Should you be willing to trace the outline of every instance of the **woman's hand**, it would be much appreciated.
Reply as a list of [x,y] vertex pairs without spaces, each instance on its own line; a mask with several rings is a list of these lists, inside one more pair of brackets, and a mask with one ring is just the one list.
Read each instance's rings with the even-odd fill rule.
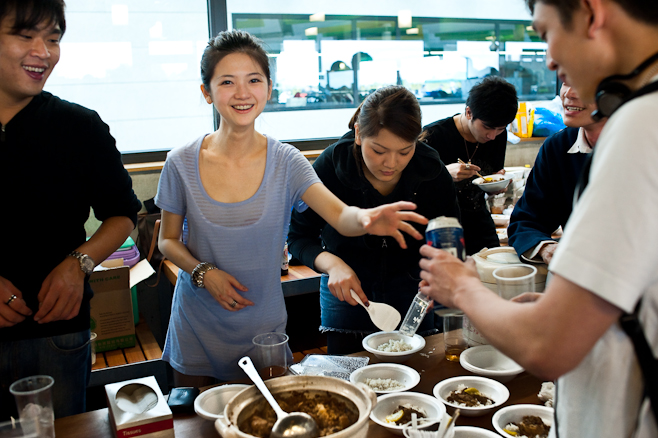
[[358,221],[363,227],[367,233],[382,236],[391,236],[395,238],[401,248],[408,248],[401,230],[418,240],[423,239],[423,236],[411,225],[407,221],[415,222],[424,225],[428,224],[428,219],[414,212],[403,210],[412,210],[416,208],[415,203],[404,201],[399,201],[391,204],[387,204],[377,207],[369,209],[360,209],[358,213]]
[[212,269],[204,274],[204,282],[205,288],[217,301],[223,308],[229,311],[235,311],[240,310],[248,306],[252,306],[255,304],[241,295],[235,290],[237,289],[245,293],[248,289],[227,272],[217,269]]
[[473,164],[459,163],[453,163],[446,166],[447,169],[455,182],[461,181],[472,177],[482,169],[480,167]]
[[351,296],[351,290],[358,294],[364,304],[368,307],[368,300],[361,287],[361,284],[359,279],[355,272],[346,264],[341,259],[340,263],[335,263],[333,267],[327,270],[329,276],[328,283],[328,287],[330,291],[335,297],[341,301],[344,301],[353,306],[358,305],[357,301]]
[[446,306],[452,308],[459,308],[455,303],[455,295],[459,287],[464,287],[473,281],[480,285],[481,284],[474,260],[469,257],[465,263],[443,250],[426,245],[424,245],[420,248],[420,252],[423,257],[419,263],[421,269],[420,276],[422,279],[420,286],[421,291],[426,295]]

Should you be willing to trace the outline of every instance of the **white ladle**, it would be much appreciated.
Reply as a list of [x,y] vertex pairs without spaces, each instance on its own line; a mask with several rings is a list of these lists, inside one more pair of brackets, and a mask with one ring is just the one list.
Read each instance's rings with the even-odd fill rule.
[[366,309],[374,325],[383,331],[391,331],[395,329],[401,320],[401,315],[395,308],[387,304],[369,301],[370,306],[366,307],[355,291],[350,290],[352,297],[362,306]]
[[251,379],[271,406],[277,415],[277,419],[271,431],[270,438],[282,438],[286,437],[303,438],[315,438],[319,437],[319,429],[314,419],[308,414],[301,412],[285,413],[278,404],[261,378],[249,357],[245,356],[239,360],[238,364]]

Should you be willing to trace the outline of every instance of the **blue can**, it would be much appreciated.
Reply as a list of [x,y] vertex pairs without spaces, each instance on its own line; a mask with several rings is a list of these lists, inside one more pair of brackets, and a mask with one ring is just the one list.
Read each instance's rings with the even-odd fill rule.
[[426,240],[428,245],[445,250],[464,262],[466,258],[463,229],[457,218],[452,217],[440,216],[429,221],[426,230]]

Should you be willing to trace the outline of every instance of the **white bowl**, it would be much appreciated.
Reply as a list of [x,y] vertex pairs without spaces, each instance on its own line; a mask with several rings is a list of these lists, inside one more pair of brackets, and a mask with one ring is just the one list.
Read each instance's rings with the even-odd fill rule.
[[428,421],[419,425],[419,429],[427,429],[439,422],[446,411],[445,406],[435,398],[427,394],[412,392],[400,392],[378,396],[376,405],[370,413],[371,420],[395,434],[402,436],[403,434],[404,425],[397,425],[393,423],[387,423],[385,418],[397,410],[399,405],[409,404],[423,409],[427,414]]
[[209,389],[203,392],[195,399],[194,406],[195,412],[204,419],[213,421],[223,416],[225,407],[234,395],[235,395],[251,385],[241,384],[228,384]]
[[484,345],[469,348],[460,355],[460,363],[464,369],[481,376],[488,377],[503,383],[511,380],[517,375],[524,371],[522,367],[491,345]]
[[498,434],[483,428],[468,426],[456,426],[454,429],[455,433],[453,438],[500,438]]
[[369,365],[358,369],[352,372],[349,379],[351,383],[356,384],[359,382],[366,384],[366,379],[392,379],[397,381],[405,387],[388,390],[379,390],[370,388],[378,394],[383,394],[406,391],[411,389],[417,385],[420,381],[420,375],[416,370],[407,366],[396,364],[384,363],[380,364]]
[[472,183],[478,186],[482,190],[488,193],[495,193],[500,191],[506,188],[509,183],[512,179],[512,175],[506,175],[495,174],[483,176],[485,178],[492,178],[495,180],[492,182],[485,183],[483,178],[477,178],[472,181]]
[[499,214],[491,214],[494,224],[498,227],[507,227],[509,224],[510,217],[509,215]]
[[[400,334],[399,331],[391,331],[389,332],[377,332],[367,336],[363,339],[362,344],[365,350],[373,354],[379,359],[388,362],[403,362],[407,360],[414,354],[422,350],[425,346],[425,339],[416,333],[413,338]],[[390,341],[391,340],[399,340],[411,345],[412,349],[404,352],[386,352],[377,350],[377,347]]]
[[553,408],[540,405],[528,404],[520,404],[516,405],[512,405],[501,409],[492,416],[492,423],[497,432],[504,437],[508,438],[512,436],[503,430],[507,424],[514,422],[518,422],[522,420],[523,416],[531,415],[540,417],[544,423],[552,427],[553,424],[554,412]]
[[[509,397],[509,391],[502,383],[488,378],[475,376],[460,376],[458,377],[450,378],[437,383],[433,389],[434,396],[443,402],[451,411],[459,407],[462,416],[479,416],[491,413],[507,401]],[[451,392],[457,389],[459,385],[464,385],[478,389],[484,395],[492,399],[494,403],[490,405],[478,407],[463,407],[451,402],[447,402],[447,398]]]

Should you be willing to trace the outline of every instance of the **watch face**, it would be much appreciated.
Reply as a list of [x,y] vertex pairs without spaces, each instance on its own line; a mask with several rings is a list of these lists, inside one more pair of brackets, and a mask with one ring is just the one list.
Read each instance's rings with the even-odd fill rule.
[[85,255],[81,258],[80,259],[80,264],[81,268],[84,273],[89,274],[93,271],[94,266],[94,262],[93,261],[90,257]]

